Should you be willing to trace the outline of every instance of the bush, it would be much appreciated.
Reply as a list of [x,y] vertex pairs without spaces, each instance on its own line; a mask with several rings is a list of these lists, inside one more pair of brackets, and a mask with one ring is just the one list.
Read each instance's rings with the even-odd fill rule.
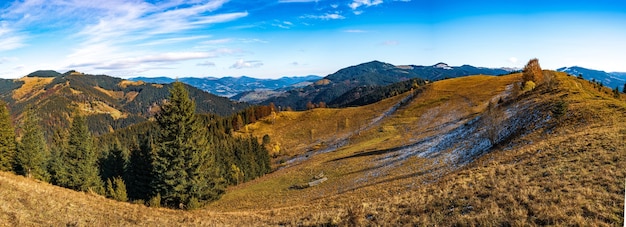
[[160,194],[155,195],[157,196],[151,198],[148,203],[148,206],[151,207],[157,208],[160,207],[161,203],[161,198]]
[[539,64],[538,59],[534,58],[529,61],[526,65],[523,70],[523,79],[525,82],[528,81],[533,81],[536,83],[542,83],[544,78],[542,69],[541,68]]
[[536,86],[536,84],[532,81],[527,81],[524,83],[523,90],[525,92],[530,91],[534,89]]
[[200,208],[201,206],[200,202],[194,197],[191,197],[187,203],[185,208],[188,210],[192,210]]

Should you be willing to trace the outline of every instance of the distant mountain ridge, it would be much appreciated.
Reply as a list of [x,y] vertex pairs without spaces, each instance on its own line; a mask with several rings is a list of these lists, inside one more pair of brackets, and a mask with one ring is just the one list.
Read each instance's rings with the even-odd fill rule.
[[[178,78],[179,81],[203,90],[213,94],[225,97],[231,97],[243,92],[259,90],[272,90],[284,88],[292,86],[305,86],[322,78],[323,77],[312,75],[306,76],[283,77],[276,79],[261,79],[244,76],[238,77],[225,77],[221,78],[211,77],[200,78],[188,77]],[[143,77],[136,77],[128,79],[134,81],[142,81],[146,82],[166,84],[174,82],[176,79],[165,77],[157,77],[153,78]]]
[[576,76],[582,75],[584,79],[590,80],[594,79],[595,80],[603,83],[603,85],[612,88],[618,87],[621,92],[626,82],[626,72],[607,72],[599,70],[590,69],[582,67],[576,66],[571,67],[563,67],[556,70],[556,71],[563,72]]
[[[260,103],[265,104],[273,103],[278,106],[289,107],[299,110],[305,109],[308,103],[351,103],[362,97],[367,96],[370,92],[381,91],[372,87],[385,86],[416,78],[424,80],[432,81],[463,76],[482,74],[489,75],[499,75],[511,73],[511,70],[499,69],[483,68],[466,65],[456,67],[447,65],[446,63],[440,63],[430,66],[406,65],[395,65],[378,61],[372,61],[341,69],[334,73],[327,76],[311,85],[286,91],[279,91],[268,94],[267,92],[262,93],[250,92],[233,97],[233,99],[241,101],[245,100],[249,101],[254,100]],[[351,100],[334,100],[338,98],[343,99],[348,98]],[[356,89],[360,87],[370,87],[365,89]]]

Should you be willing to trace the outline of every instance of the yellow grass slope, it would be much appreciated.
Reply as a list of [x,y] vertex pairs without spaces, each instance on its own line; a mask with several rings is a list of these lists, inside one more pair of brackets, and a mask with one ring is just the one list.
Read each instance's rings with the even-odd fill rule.
[[24,77],[17,80],[25,83],[19,88],[13,91],[12,96],[14,100],[18,101],[23,101],[36,96],[44,92],[43,88],[47,85],[51,83],[54,78],[52,77],[48,78],[34,77]]

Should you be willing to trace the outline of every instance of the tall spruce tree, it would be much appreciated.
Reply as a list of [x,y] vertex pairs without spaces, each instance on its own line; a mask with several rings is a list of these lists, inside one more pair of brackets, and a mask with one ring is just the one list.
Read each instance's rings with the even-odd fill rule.
[[123,177],[126,169],[129,157],[128,156],[128,152],[122,148],[118,139],[116,138],[109,148],[102,152],[103,156],[99,163],[100,163],[100,175],[102,180],[105,181],[117,177]]
[[24,120],[21,126],[22,137],[18,144],[18,151],[16,157],[16,168],[17,172],[25,176],[47,181],[50,179],[46,169],[46,165],[50,156],[46,144],[45,138],[40,124],[40,119],[32,109],[29,108],[25,113]]
[[13,171],[15,163],[16,148],[15,135],[15,131],[12,125],[11,117],[7,106],[5,102],[0,101],[0,171]]
[[208,149],[207,129],[198,118],[195,113],[195,102],[190,99],[188,92],[182,83],[174,82],[168,102],[164,104],[160,112],[156,117],[160,133],[155,144],[157,150],[154,163],[154,171],[156,179],[154,187],[161,197],[161,204],[170,207],[181,207],[194,208],[199,203],[218,199],[224,192],[225,183],[219,176],[219,170],[215,164],[213,152]]
[[67,152],[64,152],[64,157],[62,159],[65,165],[67,176],[61,178],[65,182],[59,182],[61,186],[80,191],[93,191],[103,195],[104,191],[103,183],[99,175],[98,163],[97,162],[98,158],[94,150],[92,136],[87,126],[85,117],[77,113],[75,114],[69,134],[69,138],[67,148]]
[[63,186],[65,182],[69,182],[66,163],[64,161],[67,156],[67,140],[68,134],[66,130],[62,128],[56,128],[53,133],[51,140],[50,147],[50,157],[48,165],[48,171],[50,175],[50,182],[56,185]]
[[139,145],[134,145],[131,151],[126,173],[126,179],[128,191],[128,196],[132,199],[136,199],[147,200],[156,195],[152,187],[152,183],[154,182],[153,165],[154,156],[153,154],[154,148],[152,136],[148,134],[139,139]]

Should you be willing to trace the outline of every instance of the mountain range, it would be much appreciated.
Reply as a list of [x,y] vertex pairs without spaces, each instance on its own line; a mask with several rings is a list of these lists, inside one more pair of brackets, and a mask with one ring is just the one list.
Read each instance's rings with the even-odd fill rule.
[[504,69],[496,69],[476,67],[467,65],[456,67],[451,67],[444,63],[439,63],[432,66],[426,66],[408,65],[396,66],[391,64],[378,61],[373,61],[338,70],[338,71],[323,78],[310,85],[289,90],[281,90],[270,93],[266,92],[248,92],[232,97],[232,99],[240,101],[249,101],[253,100],[262,104],[266,104],[273,103],[278,106],[287,107],[298,110],[306,109],[307,105],[324,103],[337,107],[354,102],[358,99],[374,92],[379,92],[382,87],[411,79],[419,79],[423,81],[434,81],[449,78],[454,78],[463,76],[483,74],[486,75],[500,75],[512,72]]
[[152,78],[148,77],[140,77],[128,78],[132,81],[142,81],[152,83],[159,83],[164,84],[171,83],[177,80],[216,95],[227,97],[231,97],[240,93],[249,91],[266,90],[272,90],[290,87],[294,87],[305,86],[322,78],[318,76],[310,75],[309,76],[295,77],[284,77],[277,79],[259,79],[245,76],[239,77],[221,77],[223,78],[208,77],[202,78],[186,77],[175,79],[167,77],[156,77]]

